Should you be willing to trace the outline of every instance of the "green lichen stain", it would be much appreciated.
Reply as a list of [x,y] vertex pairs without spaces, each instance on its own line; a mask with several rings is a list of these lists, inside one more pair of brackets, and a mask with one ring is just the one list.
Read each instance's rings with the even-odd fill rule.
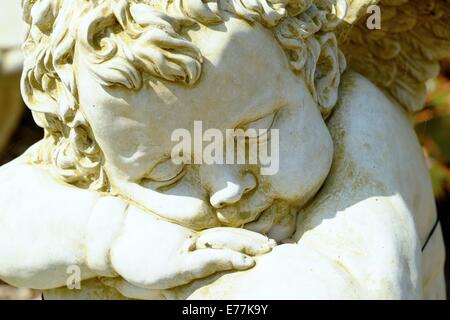
[[239,213],[239,217],[244,220],[249,219],[251,214],[249,211],[243,211]]

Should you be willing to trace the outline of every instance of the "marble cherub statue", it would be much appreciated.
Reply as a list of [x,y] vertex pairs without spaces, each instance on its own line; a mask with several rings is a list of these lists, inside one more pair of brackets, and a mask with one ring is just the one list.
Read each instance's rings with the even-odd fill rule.
[[[445,283],[443,277],[444,247],[426,165],[410,121],[410,114],[422,107],[426,80],[437,75],[439,60],[450,52],[450,5],[447,1],[399,0],[393,1],[257,0],[23,0],[23,12],[30,29],[24,45],[26,59],[22,79],[22,94],[36,121],[45,131],[44,139],[29,149],[23,156],[0,168],[0,278],[13,285],[43,289],[46,298],[231,299],[261,298],[284,299],[386,299],[445,298]],[[204,129],[229,130],[256,128],[279,130],[279,170],[274,175],[263,175],[259,164],[199,164],[186,161],[197,154],[184,154],[185,164],[173,162],[173,132],[181,128],[191,132],[195,121],[201,121]],[[382,30],[366,29],[366,7],[378,4],[382,15]],[[70,266],[80,267],[81,290],[65,289]]]

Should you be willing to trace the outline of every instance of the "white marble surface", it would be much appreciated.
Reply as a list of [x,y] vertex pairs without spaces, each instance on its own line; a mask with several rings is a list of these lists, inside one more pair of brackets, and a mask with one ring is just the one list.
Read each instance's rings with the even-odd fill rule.
[[[364,76],[353,71],[343,56],[333,8],[319,1],[259,1],[242,0],[242,7],[228,0],[207,2],[183,2],[183,10],[123,2],[63,2],[52,1],[26,2],[25,19],[32,27],[27,39],[22,94],[37,123],[46,130],[45,138],[17,159],[0,168],[0,278],[14,286],[44,289],[46,298],[125,299],[399,299],[445,298],[443,267],[445,251],[440,226],[423,253],[422,246],[437,218],[428,171],[410,120],[414,96],[395,90],[398,83],[385,87],[369,74]],[[205,128],[224,130],[263,124],[280,132],[279,172],[274,175],[262,175],[260,165],[183,164],[182,170],[170,159],[173,131],[182,128],[194,134],[193,123],[201,119]],[[81,290],[67,290],[70,270],[78,270]],[[358,12],[367,2],[355,1],[351,13]],[[195,25],[187,25],[180,15],[195,21]],[[432,75],[433,66],[423,74]]]

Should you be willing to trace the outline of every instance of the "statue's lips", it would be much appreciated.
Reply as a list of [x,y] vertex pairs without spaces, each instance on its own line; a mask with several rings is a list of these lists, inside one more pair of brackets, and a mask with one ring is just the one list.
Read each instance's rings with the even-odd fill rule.
[[256,220],[267,211],[272,207],[272,201],[267,201],[267,202],[257,207],[248,208],[248,210],[243,210],[242,208],[235,206],[231,206],[220,209],[219,208],[216,212],[217,217],[222,224],[229,227],[241,227],[246,224],[252,222]]
[[283,201],[275,201],[272,205],[261,213],[256,220],[245,225],[244,226],[245,229],[263,234],[278,241],[283,241],[291,237],[296,227],[296,222],[299,209],[298,207]]

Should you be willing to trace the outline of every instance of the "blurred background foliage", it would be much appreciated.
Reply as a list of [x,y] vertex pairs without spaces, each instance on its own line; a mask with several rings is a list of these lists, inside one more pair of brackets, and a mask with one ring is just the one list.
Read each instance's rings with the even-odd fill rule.
[[416,131],[424,149],[431,175],[435,195],[438,200],[445,200],[444,198],[448,197],[450,190],[450,58],[441,62],[442,70],[438,78],[431,80],[428,84],[429,93],[427,99],[425,108],[415,115]]
[[420,141],[423,147],[430,173],[437,205],[438,213],[441,224],[446,245],[446,253],[447,259],[445,268],[447,287],[447,298],[450,298],[450,200],[450,57],[441,62],[441,72],[438,78],[429,81],[428,86],[428,95],[425,108],[420,112],[415,115],[415,128]]

